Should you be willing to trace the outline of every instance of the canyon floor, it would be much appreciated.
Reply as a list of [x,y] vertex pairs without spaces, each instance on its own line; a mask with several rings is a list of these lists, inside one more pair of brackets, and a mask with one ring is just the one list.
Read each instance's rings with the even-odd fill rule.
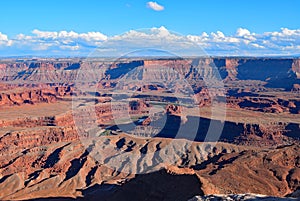
[[152,59],[141,58],[113,60],[97,59],[87,60],[72,58],[74,59],[27,59],[21,60],[7,59],[0,62],[0,200],[171,200],[299,200],[300,184],[300,60],[284,58],[175,58]]

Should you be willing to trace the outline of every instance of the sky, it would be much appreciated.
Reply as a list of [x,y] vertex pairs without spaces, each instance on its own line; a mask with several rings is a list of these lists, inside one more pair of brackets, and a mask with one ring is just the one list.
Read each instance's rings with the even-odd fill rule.
[[[156,48],[177,52],[172,46],[179,43],[179,47],[185,46],[185,50],[191,54],[196,54],[198,50],[193,46],[189,52],[186,44],[192,41],[209,54],[222,55],[258,55],[262,54],[279,55],[296,55],[300,53],[300,0],[180,0],[161,0],[157,1],[131,0],[120,0],[116,1],[100,0],[2,0],[0,4],[2,8],[0,14],[0,56],[37,55],[73,56],[88,55],[98,47],[104,52],[114,48],[113,54],[117,53],[117,49],[123,48],[127,45],[133,47],[125,50],[130,51],[135,49]],[[135,39],[140,44],[132,44]],[[152,47],[148,45],[147,41],[151,41]],[[146,39],[147,46],[142,45]],[[148,28],[147,32],[141,29]],[[109,49],[108,44],[114,47]],[[154,41],[155,37],[159,41]]]

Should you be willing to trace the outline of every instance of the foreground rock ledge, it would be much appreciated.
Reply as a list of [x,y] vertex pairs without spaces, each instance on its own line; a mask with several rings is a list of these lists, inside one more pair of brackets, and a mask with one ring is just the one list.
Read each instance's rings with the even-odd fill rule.
[[251,194],[232,194],[228,195],[212,195],[200,196],[196,196],[188,201],[239,201],[243,200],[248,201],[297,201],[300,199],[298,198],[287,198],[271,197],[263,195]]

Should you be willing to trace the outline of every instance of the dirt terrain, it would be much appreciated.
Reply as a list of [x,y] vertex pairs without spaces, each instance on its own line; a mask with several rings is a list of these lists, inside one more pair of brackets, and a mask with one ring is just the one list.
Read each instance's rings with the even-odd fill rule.
[[300,59],[274,58],[174,58],[152,59],[141,58],[112,60],[97,59],[91,60],[73,59],[31,59],[19,61],[8,59],[0,61],[0,200],[46,200],[54,198],[58,200],[149,200],[198,200],[213,199],[213,195],[225,194],[232,198],[233,194],[259,194],[278,197],[299,197],[300,181]]

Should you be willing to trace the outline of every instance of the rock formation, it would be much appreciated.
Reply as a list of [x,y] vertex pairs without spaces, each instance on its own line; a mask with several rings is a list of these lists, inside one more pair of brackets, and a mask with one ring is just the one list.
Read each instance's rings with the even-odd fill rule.
[[[300,81],[300,60],[280,58],[216,58],[185,59],[179,58],[148,59],[138,58],[115,61],[96,59],[92,61],[76,59],[29,59],[21,61],[7,60],[0,62],[0,200],[47,200],[54,198],[61,200],[148,200],[236,200],[267,199],[290,200],[283,196],[299,198],[300,178],[300,123],[299,119],[300,107],[299,89]],[[219,137],[215,139],[206,136],[211,124],[222,129]],[[149,132],[149,136],[137,135],[137,131],[144,134]],[[222,117],[222,108],[226,113]],[[261,197],[261,193],[270,197]],[[227,107],[219,108],[223,104]]]

